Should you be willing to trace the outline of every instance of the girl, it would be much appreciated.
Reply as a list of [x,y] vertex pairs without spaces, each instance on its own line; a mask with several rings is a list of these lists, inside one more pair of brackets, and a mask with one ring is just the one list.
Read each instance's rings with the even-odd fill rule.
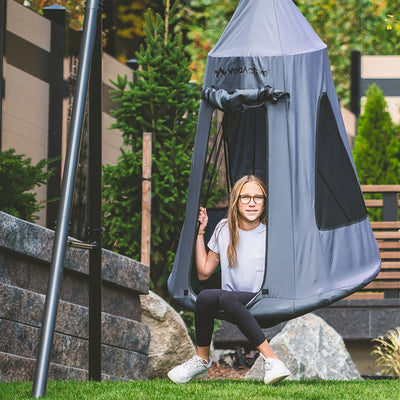
[[210,251],[207,253],[204,241],[204,235],[208,220],[206,209],[201,207],[198,219],[200,225],[196,241],[195,259],[199,280],[205,280],[209,278],[220,264],[221,265],[222,289],[206,289],[200,292],[197,298],[195,308],[195,325],[197,345],[197,354],[185,363],[174,368],[168,372],[168,376],[174,383],[185,383],[193,379],[206,376],[211,365],[211,361],[209,357],[211,340],[213,332],[215,314],[222,310],[235,322],[241,331],[260,352],[265,361],[265,372],[264,383],[273,384],[289,376],[290,372],[282,362],[277,357],[270,346],[258,323],[245,306],[256,294],[261,288],[263,281],[265,264],[266,228],[266,211],[265,206],[266,188],[263,182],[253,175],[243,177],[236,182],[231,193],[227,219],[223,219],[217,226],[208,244]]

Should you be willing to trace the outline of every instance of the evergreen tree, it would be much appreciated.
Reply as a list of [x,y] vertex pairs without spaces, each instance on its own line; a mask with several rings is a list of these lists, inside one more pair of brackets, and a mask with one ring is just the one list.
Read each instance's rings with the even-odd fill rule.
[[170,28],[176,19],[175,6],[170,9],[168,0],[164,20],[157,14],[154,18],[150,10],[146,13],[145,35],[145,44],[136,55],[140,67],[136,72],[135,83],[128,81],[127,77],[118,77],[117,82],[112,82],[118,89],[113,91],[113,99],[118,106],[112,113],[116,120],[112,127],[123,131],[124,148],[116,166],[105,166],[103,177],[103,194],[105,202],[103,209],[105,233],[104,244],[118,252],[136,259],[140,259],[142,175],[142,133],[148,131],[152,132],[152,212],[151,235],[151,278],[154,289],[161,294],[166,294],[166,281],[172,266],[184,216],[187,187],[199,105],[200,91],[198,87],[190,83],[189,61],[185,54],[181,34],[173,35]]
[[[366,101],[364,110],[358,121],[358,127],[353,152],[354,159],[359,179],[361,184],[370,185],[375,184],[397,184],[400,177],[400,163],[399,159],[400,153],[399,136],[397,131],[398,127],[395,126],[387,109],[387,104],[383,93],[376,85],[372,85],[366,92]],[[375,219],[380,218],[381,213],[377,213],[370,211],[370,216]]]

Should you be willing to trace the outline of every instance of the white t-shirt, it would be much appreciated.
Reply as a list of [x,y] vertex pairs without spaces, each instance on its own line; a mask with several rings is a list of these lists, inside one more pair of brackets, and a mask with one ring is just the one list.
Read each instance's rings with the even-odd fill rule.
[[227,219],[223,219],[218,224],[208,244],[209,249],[220,255],[222,289],[232,291],[237,291],[258,292],[261,288],[264,278],[266,242],[266,228],[265,224],[260,223],[256,228],[250,231],[246,231],[239,229],[239,239],[237,249],[237,266],[230,269],[227,254],[227,250],[229,243],[229,231]]

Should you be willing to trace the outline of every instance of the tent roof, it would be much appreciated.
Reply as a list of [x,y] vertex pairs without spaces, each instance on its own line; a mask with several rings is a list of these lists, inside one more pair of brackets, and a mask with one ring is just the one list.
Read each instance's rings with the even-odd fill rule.
[[298,9],[292,0],[241,0],[230,22],[217,43],[208,55],[214,57],[227,57],[272,56],[296,54],[319,50],[327,47],[321,40]]

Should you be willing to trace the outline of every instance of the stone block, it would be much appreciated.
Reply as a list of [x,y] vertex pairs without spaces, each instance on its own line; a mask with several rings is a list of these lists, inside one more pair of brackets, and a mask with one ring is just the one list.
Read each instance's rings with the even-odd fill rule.
[[[13,286],[5,285],[0,283],[0,338],[0,351],[24,359],[37,359],[41,324],[43,315],[45,296]],[[142,323],[102,312],[102,370],[106,375],[115,377],[119,379],[147,379],[148,354],[150,343],[150,330],[148,326]],[[57,365],[74,368],[73,372],[75,377],[78,370],[88,370],[88,312],[87,308],[60,300],[57,317],[51,357],[51,362]],[[54,370],[58,373],[64,373],[62,367]],[[67,379],[76,379],[72,376]],[[67,369],[65,373],[72,370]]]
[[[0,313],[0,317],[4,319],[39,328],[41,327],[45,300],[45,296],[26,290],[17,287],[6,285],[0,283]],[[150,341],[150,330],[148,326],[139,322],[106,313],[102,313],[102,343],[113,346],[138,352],[144,354],[148,353]],[[84,339],[88,339],[88,308],[62,301],[60,301],[57,316],[55,330],[56,332]]]
[[[0,382],[10,382],[33,381],[35,372],[36,363],[36,359],[17,356],[1,352],[0,353]],[[88,379],[88,371],[86,370],[79,369],[53,363],[50,362],[48,378],[50,380],[73,380],[82,381]],[[123,379],[114,375],[102,374],[102,380],[114,380]]]
[[370,337],[370,310],[363,308],[328,308],[328,307],[313,311],[315,312],[313,313],[324,319],[329,325],[333,326],[340,335],[345,339],[350,338],[364,339]]
[[[147,355],[121,348],[109,346],[102,344],[102,370],[105,374],[115,376],[124,379],[147,379],[147,365],[148,359]],[[37,358],[40,334],[40,329],[19,323],[5,320],[0,320],[0,352],[15,355],[21,357],[35,359]],[[50,359],[52,363],[81,370],[88,370],[88,340],[62,334],[55,332]],[[14,340],[8,340],[11,336]]]
[[[41,261],[50,265],[54,238],[54,231],[50,230],[29,222],[18,219],[0,211],[0,231],[2,234],[0,237],[0,247],[10,250],[15,253]],[[149,287],[149,267],[127,257],[103,249],[102,254],[102,276],[103,280],[126,288],[142,294],[147,294]],[[67,247],[64,263],[64,268],[73,271],[88,275],[88,251],[75,248]]]

